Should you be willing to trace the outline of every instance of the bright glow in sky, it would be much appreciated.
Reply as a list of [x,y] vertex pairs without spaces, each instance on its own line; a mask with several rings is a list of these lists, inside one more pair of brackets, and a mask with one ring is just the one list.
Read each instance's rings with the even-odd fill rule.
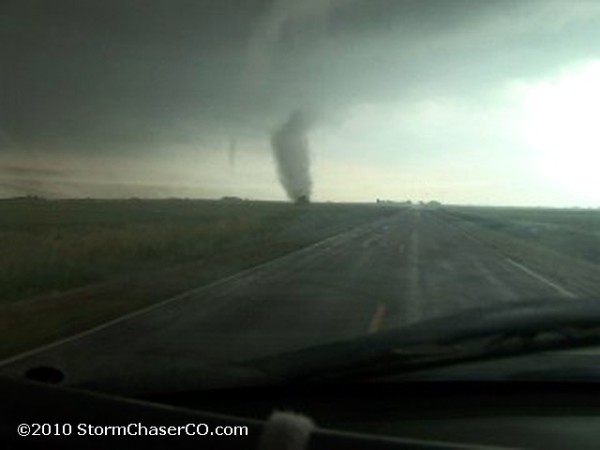
[[600,61],[592,61],[562,73],[556,78],[538,83],[528,87],[524,104],[525,112],[524,129],[528,143],[536,152],[537,162],[542,173],[567,189],[579,198],[587,197],[590,202],[600,200],[600,186],[598,174],[600,166]]

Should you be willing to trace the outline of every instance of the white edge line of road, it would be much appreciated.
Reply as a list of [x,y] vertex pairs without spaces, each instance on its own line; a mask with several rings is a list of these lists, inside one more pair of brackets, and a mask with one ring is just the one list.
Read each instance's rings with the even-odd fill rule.
[[576,298],[577,296],[576,294],[551,281],[546,278],[514,260],[510,258],[506,258],[507,262],[540,281],[551,287],[566,297],[571,298]]
[[[551,287],[564,296],[570,298],[577,298],[578,296],[574,293],[555,283],[518,262],[512,259],[513,258],[505,257],[506,261],[539,281],[540,281]],[[484,242],[473,236],[468,232],[455,226],[458,229],[463,233],[463,235],[472,240],[480,245],[487,246]]]
[[346,235],[373,224],[373,221],[350,229],[326,238],[310,245],[292,252],[225,277],[214,281],[210,283],[179,294],[148,306],[134,311],[78,333],[57,340],[7,358],[0,361],[0,368],[26,358],[51,349],[58,346],[74,341],[140,315],[144,314],[173,302],[181,300],[184,298],[218,286],[225,283],[247,276],[255,272],[279,263],[297,255],[319,248],[330,241],[334,241],[342,236]]

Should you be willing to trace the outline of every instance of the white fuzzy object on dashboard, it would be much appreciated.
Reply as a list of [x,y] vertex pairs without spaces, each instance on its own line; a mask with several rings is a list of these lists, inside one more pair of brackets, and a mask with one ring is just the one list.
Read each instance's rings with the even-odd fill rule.
[[266,423],[259,443],[258,450],[303,450],[307,448],[307,444],[311,433],[315,426],[314,422],[309,418],[300,414],[290,412],[278,411],[274,411],[271,415]]

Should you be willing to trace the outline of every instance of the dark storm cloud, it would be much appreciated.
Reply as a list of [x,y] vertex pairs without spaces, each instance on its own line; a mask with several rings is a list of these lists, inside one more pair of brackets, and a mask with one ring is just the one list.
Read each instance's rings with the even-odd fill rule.
[[197,123],[223,121],[220,116],[234,113],[231,95],[238,85],[237,79],[243,64],[240,44],[247,40],[255,16],[260,13],[260,4],[249,2],[178,2],[176,6],[169,2],[135,1],[109,1],[95,2],[75,0],[16,2],[4,8],[2,44],[3,71],[2,96],[2,127],[7,135],[25,147],[38,145],[54,147],[68,146],[84,150],[105,142],[121,150],[142,143],[187,139]]
[[[296,106],[308,106],[335,112],[360,101],[374,101],[434,93],[455,89],[474,90],[502,77],[526,74],[570,57],[588,56],[599,43],[593,24],[581,22],[561,39],[549,40],[548,33],[517,29],[520,23],[543,28],[536,16],[547,2],[448,0],[310,0],[306,1],[226,0],[199,1],[115,0],[13,0],[0,5],[0,127],[6,152],[48,151],[153,153],[162,151],[173,143],[207,143],[246,131],[264,135]],[[490,23],[498,25],[489,32],[485,31]]]

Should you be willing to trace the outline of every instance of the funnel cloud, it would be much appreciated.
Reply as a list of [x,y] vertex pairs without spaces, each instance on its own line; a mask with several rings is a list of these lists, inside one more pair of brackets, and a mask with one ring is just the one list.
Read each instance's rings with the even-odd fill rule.
[[310,122],[306,113],[301,110],[294,110],[287,121],[272,135],[271,142],[277,167],[279,179],[290,200],[300,203],[308,202],[311,194],[312,184],[310,173],[310,164],[309,145],[307,133],[310,127]]

